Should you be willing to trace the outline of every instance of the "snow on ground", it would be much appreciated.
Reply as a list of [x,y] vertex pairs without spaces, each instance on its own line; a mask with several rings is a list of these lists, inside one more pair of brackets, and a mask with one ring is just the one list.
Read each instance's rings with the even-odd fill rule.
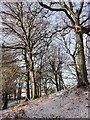
[[17,118],[88,118],[89,110],[88,111],[89,107],[88,105],[89,99],[88,94],[89,92],[85,89],[77,88],[79,89],[75,88],[71,88],[71,89],[62,90],[62,91],[54,93],[55,94],[51,94],[47,96],[46,96],[33,100],[30,101],[26,103],[23,103],[17,106],[9,108],[9,109],[2,111],[2,113],[1,113],[3,118],[14,118],[12,117]]

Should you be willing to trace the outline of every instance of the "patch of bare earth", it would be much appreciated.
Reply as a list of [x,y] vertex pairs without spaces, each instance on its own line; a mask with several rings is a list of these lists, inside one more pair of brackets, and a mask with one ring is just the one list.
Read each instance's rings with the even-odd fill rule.
[[88,102],[89,104],[89,95],[88,95],[89,93],[87,89],[75,88],[71,88],[69,89],[63,90],[59,92],[46,96],[42,97],[38,99],[32,100],[26,103],[23,103],[17,106],[9,108],[9,109],[2,111],[1,112],[2,118],[88,118],[89,111],[89,107]]

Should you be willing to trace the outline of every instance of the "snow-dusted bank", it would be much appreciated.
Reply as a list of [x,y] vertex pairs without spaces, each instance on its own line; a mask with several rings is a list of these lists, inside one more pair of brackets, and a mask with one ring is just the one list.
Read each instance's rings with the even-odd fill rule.
[[53,93],[55,94],[51,94],[47,96],[46,96],[33,100],[30,101],[26,103],[23,103],[17,106],[9,108],[9,109],[2,111],[2,118],[88,118],[89,111],[89,107],[88,102],[89,104],[89,97],[88,95],[89,93],[87,89],[78,88],[80,89],[78,89],[74,87],[75,88],[70,88],[66,90],[63,90],[59,92]]

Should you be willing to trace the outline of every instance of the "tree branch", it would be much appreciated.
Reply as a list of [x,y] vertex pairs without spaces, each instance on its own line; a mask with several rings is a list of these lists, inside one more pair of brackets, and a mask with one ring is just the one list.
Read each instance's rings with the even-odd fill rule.
[[66,15],[71,21],[74,26],[74,22],[75,23],[72,17],[70,16],[72,15],[69,15],[66,9],[62,8],[50,8],[52,7],[45,5],[47,4],[43,4],[42,2],[39,2],[40,5],[45,8],[50,10],[51,11],[63,11]]
[[83,8],[84,2],[84,0],[82,0],[80,3],[80,8],[78,9],[78,13],[77,13],[79,17],[81,13]]
[[84,35],[84,33],[90,36],[89,32],[90,34],[90,25],[88,25],[84,27],[82,26],[81,25],[81,30]]
[[68,0],[68,1],[71,11],[73,11],[73,6],[71,0]]
[[90,17],[88,17],[88,18],[83,21],[82,21],[80,25],[81,25],[86,22],[86,21],[90,19]]
[[18,46],[5,46],[3,43],[2,48],[16,49],[26,49],[24,47]]

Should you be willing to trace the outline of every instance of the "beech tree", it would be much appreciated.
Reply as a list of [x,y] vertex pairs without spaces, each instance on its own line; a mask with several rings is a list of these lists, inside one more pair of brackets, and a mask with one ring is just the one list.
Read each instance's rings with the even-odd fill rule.
[[[90,35],[89,33],[90,31],[90,25],[87,25],[87,21],[90,20],[90,16],[88,16],[84,15],[85,11],[83,11],[84,7],[88,5],[88,1],[87,3],[82,0],[79,2],[72,2],[72,0],[65,1],[53,2],[48,1],[46,5],[43,1],[44,0],[40,1],[39,0],[39,4],[43,7],[52,11],[62,12],[61,11],[64,13],[68,20],[67,26],[64,28],[62,29],[66,29],[69,28],[73,30],[74,30],[75,35],[76,39],[78,54],[78,58],[79,74],[79,79],[77,79],[78,83],[78,87],[82,86],[86,86],[90,83],[89,82],[87,78],[87,73],[86,64],[84,50],[84,46],[83,39],[84,41],[83,35],[84,33],[88,35]],[[84,19],[80,19],[83,17]],[[87,17],[84,18],[84,16],[85,16]],[[87,10],[86,12],[88,12]]]
[[[29,84],[31,81],[32,93],[32,98],[36,98],[37,97],[36,84],[35,76],[34,71],[34,56],[36,56],[36,54],[39,54],[39,51],[42,47],[47,46],[48,46],[51,40],[50,38],[52,37],[49,30],[48,31],[49,22],[47,21],[45,21],[45,15],[48,16],[48,11],[44,12],[43,9],[38,6],[38,4],[32,3],[26,2],[28,1],[22,1],[24,2],[18,1],[20,2],[10,3],[4,3],[4,5],[6,9],[2,10],[1,14],[2,18],[2,23],[4,27],[3,30],[3,32],[16,37],[21,41],[21,46],[18,45],[18,44],[13,48],[18,49],[22,49],[24,54],[24,58],[26,66],[26,100],[30,99],[29,92]],[[49,35],[51,36],[48,36]]]

